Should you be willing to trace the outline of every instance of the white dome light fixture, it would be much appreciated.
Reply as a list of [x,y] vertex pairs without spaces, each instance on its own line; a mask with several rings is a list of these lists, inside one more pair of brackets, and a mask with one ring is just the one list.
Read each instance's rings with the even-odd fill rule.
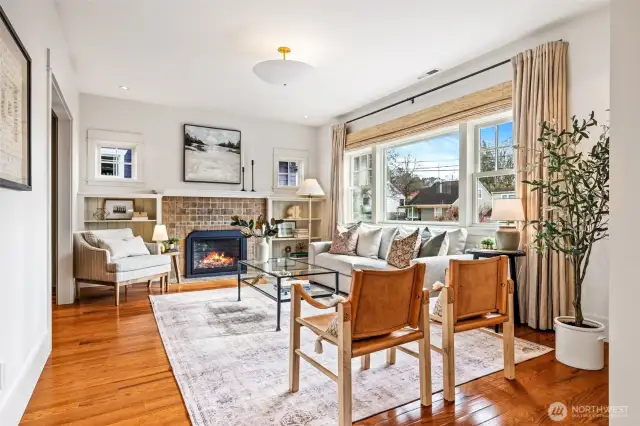
[[311,74],[313,67],[305,63],[297,61],[286,60],[286,55],[292,51],[289,47],[284,46],[277,48],[278,52],[282,54],[282,59],[262,61],[254,66],[253,71],[259,78],[268,83],[278,85],[282,85],[286,86]]

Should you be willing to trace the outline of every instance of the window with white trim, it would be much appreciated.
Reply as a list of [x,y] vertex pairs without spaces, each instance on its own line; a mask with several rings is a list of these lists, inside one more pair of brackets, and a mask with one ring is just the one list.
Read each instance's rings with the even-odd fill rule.
[[87,157],[87,180],[88,184],[105,185],[129,185],[142,184],[142,166],[143,146],[142,135],[138,134],[97,130],[88,130]]
[[373,193],[373,156],[370,150],[366,152],[361,152],[345,156],[346,164],[348,172],[347,185],[347,221],[358,221],[371,222],[373,215],[373,204],[372,199]]
[[307,151],[301,150],[295,150],[278,148],[274,148],[273,158],[274,162],[273,167],[274,174],[273,181],[273,188],[276,190],[295,190],[301,185],[305,178],[305,171],[308,155]]
[[510,118],[487,123],[479,124],[474,127],[475,169],[473,176],[473,183],[479,196],[474,201],[474,223],[486,223],[490,221],[493,200],[503,198],[515,198],[516,184],[515,159],[516,151],[513,145],[513,123]]

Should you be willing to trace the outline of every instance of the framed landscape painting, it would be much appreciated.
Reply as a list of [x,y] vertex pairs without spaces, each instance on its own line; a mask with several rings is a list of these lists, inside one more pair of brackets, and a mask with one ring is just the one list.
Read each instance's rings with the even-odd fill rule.
[[32,189],[31,178],[31,153],[30,146],[31,134],[30,130],[31,118],[31,60],[26,50],[1,7],[0,8],[0,156],[0,187],[28,191]]
[[196,182],[241,184],[242,151],[241,140],[241,131],[235,130],[184,124],[184,182]]

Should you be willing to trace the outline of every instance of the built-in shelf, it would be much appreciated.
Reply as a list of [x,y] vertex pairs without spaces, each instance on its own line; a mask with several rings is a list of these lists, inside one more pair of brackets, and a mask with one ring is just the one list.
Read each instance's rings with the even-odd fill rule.
[[283,221],[310,221],[308,220],[314,221],[318,221],[323,219],[319,218],[284,218]]
[[102,223],[106,222],[119,223],[139,223],[152,222],[156,222],[156,220],[154,219],[139,220],[119,219],[108,219],[104,220],[86,220],[83,222],[88,223]]

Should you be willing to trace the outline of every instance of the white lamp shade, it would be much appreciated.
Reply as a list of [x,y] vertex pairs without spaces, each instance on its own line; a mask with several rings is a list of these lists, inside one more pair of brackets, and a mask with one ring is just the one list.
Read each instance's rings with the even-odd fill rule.
[[311,75],[314,68],[305,63],[297,61],[278,59],[280,60],[270,60],[258,63],[254,66],[253,70],[256,75],[264,81],[271,84],[280,85],[288,85]]
[[525,220],[523,207],[521,199],[517,199],[497,199],[493,201],[491,220],[496,221],[523,221]]
[[324,196],[325,194],[321,187],[316,179],[306,179],[303,183],[299,188],[296,195],[309,196]]
[[153,241],[158,242],[166,241],[169,239],[167,231],[166,225],[155,225],[153,234],[152,239]]

